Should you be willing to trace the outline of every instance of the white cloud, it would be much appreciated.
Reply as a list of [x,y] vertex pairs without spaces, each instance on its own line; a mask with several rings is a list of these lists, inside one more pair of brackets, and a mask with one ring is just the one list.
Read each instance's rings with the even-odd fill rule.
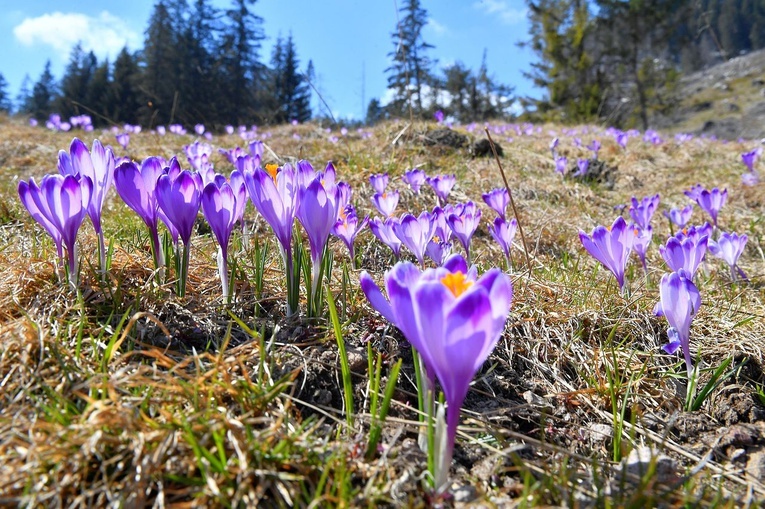
[[92,51],[100,58],[113,57],[126,45],[132,49],[137,49],[142,43],[141,35],[132,29],[122,20],[104,10],[96,18],[82,13],[70,13],[52,12],[33,18],[26,18],[12,30],[18,42],[26,46],[42,45],[51,47],[62,59],[67,59],[73,46],[79,41],[85,51]]
[[510,6],[508,0],[479,0],[473,3],[473,7],[483,11],[485,14],[498,17],[504,24],[511,25],[521,23],[527,19],[527,10],[525,7],[521,8],[515,8]]
[[429,18],[425,27],[434,33],[434,34],[439,36],[448,34],[450,31],[446,25],[442,24],[433,18]]

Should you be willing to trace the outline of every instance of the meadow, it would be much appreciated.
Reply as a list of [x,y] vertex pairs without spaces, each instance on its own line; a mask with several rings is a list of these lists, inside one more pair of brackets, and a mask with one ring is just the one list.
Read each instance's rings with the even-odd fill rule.
[[[443,143],[445,126],[430,122],[390,121],[365,130],[329,130],[313,124],[291,124],[205,138],[193,133],[135,131],[119,143],[113,131],[59,131],[8,118],[0,123],[0,409],[0,504],[36,507],[146,506],[381,507],[421,506],[536,507],[756,507],[765,497],[765,183],[746,178],[741,156],[759,144],[655,133],[623,133],[592,126],[490,124],[452,127],[469,140],[465,146]],[[481,213],[469,246],[479,279],[446,283],[457,298],[488,273],[512,283],[512,299],[495,346],[473,378],[461,409],[452,461],[439,471],[431,425],[423,414],[423,369],[407,338],[369,293],[371,283],[381,286],[398,260],[367,226],[356,236],[353,260],[340,238],[320,239],[317,259],[311,228],[290,224],[294,245],[292,278],[285,278],[285,256],[269,224],[248,198],[242,221],[234,222],[222,270],[216,236],[200,210],[190,226],[190,250],[184,259],[161,221],[156,244],[145,224],[111,187],[101,211],[105,271],[101,270],[99,239],[87,217],[77,235],[78,263],[58,265],[55,243],[19,200],[19,182],[59,173],[59,150],[68,151],[75,135],[89,148],[96,137],[112,149],[120,164],[177,156],[181,170],[189,169],[198,150],[211,151],[203,162],[227,178],[238,166],[221,152],[259,140],[260,162],[277,186],[286,165],[307,159],[320,174],[303,187],[326,188],[328,160],[338,181],[347,182],[358,219],[381,216],[379,200],[398,190],[391,217],[433,211],[472,202]],[[695,203],[686,193],[696,185],[728,191],[715,219],[696,205],[688,225],[710,223],[709,243],[732,231],[749,238],[734,268],[709,252],[687,279],[700,296],[702,307],[691,309],[689,365],[681,351],[666,353],[668,317],[656,316],[656,305],[680,301],[662,290],[669,269],[658,247],[685,231],[662,214]],[[580,236],[602,225],[609,227],[658,193],[644,263],[628,249],[623,285],[586,250]],[[515,203],[504,210],[521,228],[512,240],[509,261],[489,230],[497,215],[481,196],[506,184]],[[416,194],[401,178],[416,167],[430,177],[455,175],[454,188],[441,200],[426,182]],[[434,273],[436,262],[403,246],[401,259]],[[466,146],[487,136],[487,130],[504,155],[497,158]],[[376,199],[375,178],[387,172],[389,179]],[[457,236],[450,243],[452,254],[468,254]],[[248,197],[258,184],[248,176]],[[319,208],[306,212],[311,222]]]

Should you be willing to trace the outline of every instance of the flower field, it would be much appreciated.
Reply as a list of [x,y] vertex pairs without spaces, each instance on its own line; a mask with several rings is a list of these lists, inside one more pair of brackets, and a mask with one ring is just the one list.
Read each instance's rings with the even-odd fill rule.
[[311,507],[400,506],[739,507],[765,500],[765,191],[758,143],[601,128],[490,124],[451,127],[456,134],[501,145],[501,158],[433,142],[443,124],[390,122],[362,130],[330,129],[308,123],[210,132],[203,126],[83,131],[27,125],[16,119],[0,122],[0,279],[0,505],[89,507],[94,506],[216,506]]

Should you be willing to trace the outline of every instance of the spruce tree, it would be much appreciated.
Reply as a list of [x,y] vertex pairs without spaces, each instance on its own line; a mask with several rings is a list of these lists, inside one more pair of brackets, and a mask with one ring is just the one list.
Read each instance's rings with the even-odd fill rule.
[[175,120],[173,109],[177,105],[176,84],[177,77],[174,73],[178,59],[176,41],[175,23],[164,0],[161,0],[155,4],[145,36],[144,48],[142,53],[143,59],[143,74],[141,86],[144,97],[139,117],[141,123],[148,126],[168,123]]
[[23,80],[16,98],[16,109],[19,113],[26,114],[32,114],[32,95],[31,91],[32,83],[30,76],[26,74]]
[[299,69],[299,62],[291,33],[286,40],[278,38],[273,51],[271,64],[273,72],[271,83],[273,88],[273,96],[276,106],[272,120],[277,123],[281,123],[296,120],[303,122],[311,118],[310,103],[310,92],[309,87]]
[[232,0],[232,6],[225,11],[224,25],[222,29],[218,51],[219,57],[217,64],[220,90],[217,107],[223,122],[234,125],[248,122],[258,117],[258,110],[263,100],[266,77],[266,69],[259,60],[259,52],[264,35],[262,28],[262,19],[250,9],[255,5],[256,0]]
[[0,72],[0,112],[3,112],[7,114],[11,112],[12,106],[8,92],[8,84],[4,76]]
[[84,101],[82,102],[86,109],[81,113],[86,113],[90,115],[93,122],[97,124],[103,124],[104,119],[109,119],[110,111],[113,102],[110,78],[110,66],[108,58],[96,68],[88,85]]
[[80,43],[77,43],[70,52],[70,59],[61,80],[60,95],[55,99],[53,108],[61,115],[63,119],[86,112],[82,107],[87,101],[87,96],[91,81],[98,65],[97,58],[93,52],[85,52]]
[[396,31],[392,33],[395,50],[389,54],[393,62],[385,71],[388,75],[388,88],[393,90],[395,94],[389,108],[394,114],[403,115],[409,107],[413,108],[413,113],[422,117],[425,113],[423,106],[423,88],[430,82],[432,62],[426,54],[433,46],[425,42],[422,36],[422,31],[427,22],[427,11],[421,7],[419,0],[405,0],[404,6],[399,11],[404,15],[399,22]]
[[139,87],[142,76],[140,70],[137,57],[129,52],[125,46],[116,57],[113,68],[113,78],[111,82],[110,103],[108,116],[115,122],[135,124],[139,122],[139,111],[141,107],[141,94]]
[[43,72],[33,88],[28,109],[32,116],[38,119],[46,119],[53,111],[53,101],[57,93],[57,87],[55,79],[51,71],[51,63],[49,59],[46,64]]

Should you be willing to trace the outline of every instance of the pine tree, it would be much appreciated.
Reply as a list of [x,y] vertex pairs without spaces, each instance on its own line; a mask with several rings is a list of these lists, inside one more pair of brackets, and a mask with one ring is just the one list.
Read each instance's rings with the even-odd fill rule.
[[276,106],[272,120],[277,123],[281,123],[296,120],[303,122],[311,118],[310,103],[310,89],[299,69],[299,62],[291,33],[285,41],[279,37],[274,47],[271,64],[273,72],[272,82],[273,96]]
[[110,118],[116,122],[133,124],[138,123],[141,106],[141,93],[139,89],[139,85],[142,78],[137,57],[129,52],[125,46],[117,56],[114,63],[110,94],[111,100],[108,110]]
[[423,88],[430,82],[432,61],[428,58],[427,52],[434,47],[423,40],[422,31],[427,22],[427,11],[421,7],[419,0],[406,0],[404,6],[399,10],[404,15],[398,24],[397,29],[392,35],[395,50],[389,54],[393,62],[385,71],[388,75],[388,88],[395,92],[394,98],[388,108],[395,114],[403,115],[409,106],[417,116],[423,116],[425,112],[423,106]]
[[259,60],[259,51],[264,37],[261,18],[252,12],[251,7],[255,5],[255,0],[232,0],[232,7],[225,11],[225,22],[221,35],[219,49],[218,72],[220,89],[217,108],[224,122],[232,125],[244,123],[258,117],[260,105],[263,101],[265,86],[257,86],[266,81],[266,70]]
[[29,107],[29,111],[35,118],[44,119],[48,117],[53,111],[53,101],[57,93],[57,88],[55,79],[51,71],[51,63],[49,59],[46,64],[43,72],[33,88]]
[[218,11],[210,4],[209,0],[195,0],[178,42],[179,65],[178,78],[179,102],[180,106],[177,112],[179,119],[187,123],[201,122],[212,125],[218,120],[215,106],[217,82],[215,78],[215,59],[214,54],[218,29]]
[[164,0],[160,0],[154,7],[146,33],[143,53],[143,74],[141,84],[141,89],[145,97],[142,101],[142,106],[139,116],[141,123],[148,126],[160,124],[166,124],[174,120],[174,108],[177,104],[175,71],[178,58],[176,51],[176,40],[175,23]]
[[55,99],[53,107],[64,119],[86,112],[81,106],[87,102],[87,96],[91,81],[98,65],[97,58],[93,52],[85,52],[78,42],[71,51],[69,63],[62,78],[60,88],[60,95]]
[[7,114],[11,112],[12,106],[8,92],[8,84],[4,76],[0,72],[0,112],[3,112]]
[[16,109],[19,113],[26,114],[32,114],[32,96],[30,88],[33,85],[30,77],[27,73],[23,80],[16,98]]
[[110,110],[113,101],[112,96],[112,89],[110,79],[110,66],[108,58],[96,68],[89,83],[84,100],[82,104],[87,108],[84,112],[89,114],[94,123],[101,124],[104,118],[109,118]]

